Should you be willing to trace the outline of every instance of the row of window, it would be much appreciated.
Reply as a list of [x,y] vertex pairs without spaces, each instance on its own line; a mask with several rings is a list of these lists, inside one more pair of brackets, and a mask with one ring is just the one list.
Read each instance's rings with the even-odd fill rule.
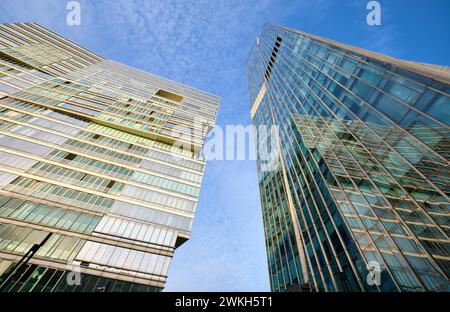
[[140,146],[109,138],[102,135],[97,134],[90,132],[84,131],[79,133],[78,137],[82,139],[90,141],[96,144],[101,145],[115,149],[142,156],[148,152],[148,149]]
[[116,124],[132,128],[142,130],[140,131],[151,132],[156,130],[154,129],[159,129],[156,125],[152,124],[145,123],[124,117],[125,116],[116,116],[106,112],[99,115],[98,119],[107,121]]
[[13,95],[21,100],[19,101],[23,101],[32,103],[36,102],[40,104],[46,105],[54,107],[57,107],[61,102],[60,100],[51,98],[40,94],[35,94],[28,91],[28,90],[32,90],[30,89],[25,89],[18,92]]
[[104,178],[99,177],[74,170],[61,167],[43,162],[39,162],[30,169],[29,172],[34,174],[70,184],[87,188],[91,190],[112,194],[120,193],[125,184],[120,182]]
[[[108,179],[102,178],[76,171],[41,162],[37,164],[31,169],[33,173],[42,176],[55,179],[55,180],[85,187],[98,191],[109,193],[119,193],[122,189],[124,185],[122,183]],[[142,172],[135,172],[133,178],[135,181],[150,185],[193,196],[198,196],[199,188],[182,183],[166,179]],[[64,163],[82,162],[83,158],[87,160],[88,159],[74,154],[56,151],[53,151],[50,159],[54,159],[57,154],[66,154],[66,156],[62,159]],[[117,166],[109,165],[114,169],[126,169]],[[92,160],[92,162],[102,164],[102,162]],[[97,171],[95,167],[91,169]]]
[[[79,129],[71,127],[71,126],[61,124],[50,120],[37,117],[35,117],[27,121],[30,123],[36,125],[56,131],[58,131],[66,134],[70,136],[74,135],[79,132]],[[44,112],[43,115],[49,115]]]
[[132,221],[131,220],[113,216],[104,216],[98,225],[95,229],[95,232],[114,236],[147,243],[160,245],[174,247],[177,237],[177,233],[172,229],[165,227],[156,226],[156,225]]
[[120,216],[126,217],[140,221],[161,225],[166,227],[170,227],[189,232],[191,230],[193,218],[176,215],[168,212],[162,211],[124,202],[118,200],[114,202],[111,208],[110,213]]
[[53,149],[49,147],[19,139],[13,137],[2,135],[0,133],[0,146],[6,147],[24,152],[35,155],[44,156],[50,153]]
[[175,155],[171,155],[154,150],[150,150],[147,155],[147,157],[159,159],[158,160],[166,161],[180,166],[185,167],[201,172],[203,171],[204,165],[200,163],[191,161],[183,158],[178,157]]
[[122,131],[94,123],[91,123],[86,129],[86,130],[91,131],[113,137],[126,142],[135,143],[141,144],[146,146],[150,146],[152,145],[154,141],[140,136],[135,135]]
[[147,122],[153,125],[163,126],[167,117],[161,114],[154,111],[141,108],[137,109],[129,108],[122,108],[114,107],[107,110],[108,113],[112,115],[120,115],[117,117],[123,116],[129,118],[135,119],[143,122]]
[[[3,291],[6,292],[49,292],[54,289],[58,282],[62,281],[66,283],[62,278],[64,271],[41,267],[31,264],[26,264],[20,268],[8,284]],[[9,273],[15,268],[16,263],[5,260],[0,260],[1,265],[7,266],[4,276]],[[0,275],[0,282],[3,281]]]
[[157,187],[162,188],[181,193],[197,197],[199,194],[199,188],[186,184],[170,180],[149,174],[142,172],[136,171],[133,176],[133,180]]
[[21,125],[16,125],[9,129],[9,131],[23,135],[32,138],[37,138],[40,140],[53,144],[60,145],[65,142],[67,138],[57,135],[44,131],[36,129]]
[[90,234],[96,226],[100,220],[100,217],[53,207],[47,205],[39,204],[6,196],[0,196],[0,216],[42,225],[55,228],[64,229],[69,231]]
[[79,95],[75,97],[71,97],[68,101],[72,102],[86,106],[101,110],[107,110],[109,107],[105,105],[100,104],[96,102],[79,97],[81,95]]
[[70,94],[67,94],[59,92],[54,88],[50,89],[44,88],[40,85],[38,85],[31,88],[22,91],[25,93],[30,93],[38,95],[41,95],[47,98],[53,98],[58,100],[63,101],[67,100],[70,96]]
[[0,171],[0,188],[1,188],[6,185],[7,185],[12,181],[17,178],[17,175]]
[[[0,223],[0,251],[20,254],[24,254],[29,251],[34,244],[40,244],[48,234],[47,232],[9,224],[4,224]],[[84,240],[73,237],[66,236],[58,234],[53,234],[38,251],[35,256],[38,257],[68,262],[73,260],[85,242]]]
[[[38,114],[59,120],[67,123],[76,125],[82,127],[86,126],[87,122],[83,120],[51,110],[47,109],[21,101],[9,98],[5,98],[0,101],[0,104],[10,107],[15,108],[26,111],[31,113]],[[79,131],[75,128],[65,125],[61,125],[54,121],[42,118],[36,118],[35,124],[52,129],[54,129],[72,135]],[[16,112],[16,114],[21,114],[23,113]]]
[[103,96],[100,96],[96,93],[99,93],[97,89],[90,87],[92,88],[89,88],[85,87],[86,92],[82,92],[77,95],[80,96],[91,99],[93,99],[104,104],[111,105],[116,105],[117,102],[113,99],[107,98]]
[[[210,105],[216,104],[218,97],[206,93],[183,85],[178,83],[175,83],[159,77],[136,69],[120,63],[108,60],[93,65],[101,70],[105,69],[115,74],[119,73],[123,76],[126,76],[128,82],[131,75],[133,78],[132,84],[141,85],[147,89],[151,89],[155,84],[164,89],[169,90],[182,95],[186,94],[185,100],[186,99],[192,98],[192,100],[204,101]],[[151,93],[155,93],[154,89]]]
[[126,185],[123,190],[121,194],[122,195],[141,200],[147,202],[154,203],[165,206],[185,211],[193,212],[196,205],[195,201],[179,198],[172,195],[168,195],[163,193],[141,188],[136,186],[130,185]]
[[[82,273],[80,277],[80,285],[71,285],[74,283],[69,283],[71,271],[63,271],[51,268],[40,266],[33,264],[25,264],[17,273],[8,284],[4,290],[6,292],[96,292],[156,292],[161,290],[151,286],[98,276]],[[5,260],[0,260],[0,266],[6,266],[7,268],[5,275],[11,271],[15,267],[15,263]],[[0,285],[3,279],[0,276]]]
[[[26,121],[30,119],[31,117],[32,116],[23,113],[12,110],[2,107],[0,107],[0,116],[4,116],[10,119],[12,119],[18,121]],[[3,123],[7,123],[14,124],[2,118],[0,121],[3,125]],[[6,129],[8,127],[3,127],[3,129]]]
[[[0,100],[0,104],[9,108],[17,108],[17,109],[32,113],[42,113],[46,111],[46,109],[26,102],[14,99],[9,97],[5,97]],[[22,114],[24,113],[19,113]]]
[[29,45],[29,49],[35,49],[35,51],[42,51],[41,54],[50,55],[64,59],[69,57],[76,58],[80,60],[92,62],[94,60],[98,60],[99,58],[86,49],[83,48],[74,44],[62,37],[50,32],[46,29],[37,24],[19,24],[7,24],[1,25],[1,29],[5,37],[0,40],[7,38],[18,41],[21,44]]
[[109,159],[116,162],[123,163],[133,166],[135,166],[141,162],[141,159],[134,156],[129,155],[107,149],[78,141],[73,139],[70,139],[65,142],[64,146],[68,146],[68,147],[78,151],[83,152],[87,154],[97,156],[102,158]]
[[168,267],[170,261],[170,257],[123,248],[91,241],[87,241],[76,257],[75,260],[104,267],[105,271],[119,269],[125,271],[137,272],[136,276],[139,276],[139,273],[143,273],[160,276],[167,276]]
[[129,142],[134,142],[145,145],[146,147],[162,149],[163,150],[172,153],[179,154],[190,157],[193,157],[193,153],[191,151],[184,149],[168,144],[156,141],[138,136],[130,134],[125,132],[110,128],[96,124],[91,124],[87,129],[95,132],[99,132],[106,135],[115,137],[121,140]]
[[0,165],[22,170],[25,171],[32,167],[36,162],[37,164],[37,160],[35,160],[23,157],[5,152],[0,151],[0,157],[1,161]]
[[[57,106],[73,111],[85,114],[94,117],[99,115],[100,113],[97,111],[79,106],[67,103],[60,103],[55,106]],[[37,102],[41,102],[40,100]]]
[[202,175],[183,170],[178,168],[170,167],[160,163],[154,162],[145,159],[140,163],[140,168],[146,169],[152,171],[158,172],[167,175],[193,182],[200,183],[202,179]]
[[111,164],[101,161],[67,152],[55,150],[48,155],[47,159],[79,168],[88,170],[99,173],[104,174],[112,178],[118,178],[126,180],[131,177],[134,171],[126,168]]
[[168,129],[161,128],[158,132],[162,134],[164,134],[171,137],[174,137],[182,141],[190,143],[195,143],[200,145],[203,143],[203,139],[195,136],[191,133],[190,132],[184,133],[180,131],[179,126],[175,126],[175,127]]
[[86,193],[44,182],[22,177],[19,177],[13,181],[3,189],[38,198],[44,198],[48,200],[84,209],[100,212],[106,212],[111,207],[114,200],[96,195]]

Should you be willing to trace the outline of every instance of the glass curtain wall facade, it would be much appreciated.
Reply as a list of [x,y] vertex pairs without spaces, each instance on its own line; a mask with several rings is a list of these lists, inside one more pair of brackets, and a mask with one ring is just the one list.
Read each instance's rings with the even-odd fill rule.
[[[398,60],[294,30],[268,24],[254,45],[247,63],[247,71],[253,125],[276,125],[279,129],[274,134],[279,156],[273,170],[265,170],[259,157],[257,165],[272,291],[449,291],[450,261],[449,157],[450,153],[450,69],[446,67]],[[268,142],[258,139],[257,147]]]
[[[175,250],[189,238],[205,166],[200,154],[206,134],[214,126],[219,102],[218,97],[101,57],[37,24],[22,23],[0,25],[0,285],[2,291],[158,291],[164,288],[170,261]],[[28,251],[41,245],[26,265],[16,265]]]

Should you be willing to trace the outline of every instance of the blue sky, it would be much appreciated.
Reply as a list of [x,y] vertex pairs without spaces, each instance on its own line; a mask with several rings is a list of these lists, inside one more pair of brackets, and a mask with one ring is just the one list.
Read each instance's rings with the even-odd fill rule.
[[[382,26],[368,26],[366,20],[368,0],[294,0],[290,1],[252,0],[177,1],[87,0],[81,1],[82,26],[67,26],[66,21],[66,0],[0,0],[0,22],[38,22],[103,56],[221,96],[222,100],[218,120],[218,125],[235,124],[249,125],[249,106],[244,65],[252,44],[265,22],[272,22],[403,59],[450,66],[450,0],[380,0],[382,8]],[[269,285],[255,165],[253,161],[210,161],[207,168],[191,239],[177,251],[171,267],[166,291],[268,291]]]

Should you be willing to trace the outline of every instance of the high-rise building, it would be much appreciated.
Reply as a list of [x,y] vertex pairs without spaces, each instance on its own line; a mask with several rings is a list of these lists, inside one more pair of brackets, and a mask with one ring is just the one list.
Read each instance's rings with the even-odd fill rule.
[[218,97],[101,57],[37,24],[22,23],[0,25],[0,291],[159,291],[164,287],[170,262],[175,250],[189,238],[206,161],[199,156],[207,132],[214,126],[219,102]]
[[[258,158],[257,165],[271,285],[272,291],[449,291],[450,263],[450,192],[450,131],[450,68],[395,59],[291,29],[268,24],[254,44],[247,65],[252,121],[254,125],[275,125],[273,151],[277,155],[274,166],[266,166],[263,159]],[[269,143],[258,133],[257,148]]]

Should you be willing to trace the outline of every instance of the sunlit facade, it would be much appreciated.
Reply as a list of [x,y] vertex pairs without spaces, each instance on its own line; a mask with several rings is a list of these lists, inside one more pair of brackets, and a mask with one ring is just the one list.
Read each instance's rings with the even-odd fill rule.
[[294,30],[267,24],[251,51],[247,65],[252,121],[254,125],[278,125],[278,131],[274,133],[278,156],[276,166],[264,169],[261,158],[257,163],[271,285],[272,291],[449,291],[450,261],[450,208],[449,204],[450,162],[450,69],[446,67],[398,60]]
[[[207,132],[214,126],[219,102],[218,97],[101,57],[37,24],[22,23],[0,25],[0,290],[13,292],[68,291],[160,291],[165,286],[170,262],[176,248],[189,239],[206,161],[199,156]],[[23,256],[31,252],[28,263]]]

